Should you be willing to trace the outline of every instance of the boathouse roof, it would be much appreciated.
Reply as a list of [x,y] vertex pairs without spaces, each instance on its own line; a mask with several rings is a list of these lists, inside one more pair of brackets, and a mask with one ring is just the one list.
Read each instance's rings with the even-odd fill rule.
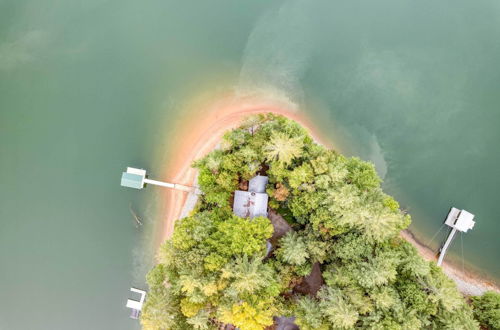
[[473,221],[474,215],[469,212],[465,210],[460,210],[456,208],[452,207],[446,219],[445,224],[462,232],[466,232],[474,227],[475,221]]
[[455,224],[455,229],[456,227],[459,231],[466,232],[470,229],[472,229],[475,223],[473,220],[474,219],[474,215],[464,210],[462,210]]
[[142,169],[133,168],[128,166],[126,172],[122,172],[121,183],[122,186],[127,187],[139,189],[142,189],[144,185],[144,180],[146,176],[146,171]]
[[130,291],[140,294],[140,299],[138,300],[128,299],[126,305],[126,307],[132,309],[131,318],[138,319],[140,311],[141,311],[145,300],[146,292],[142,290],[135,288],[130,288]]
[[139,189],[143,188],[143,177],[140,175],[131,173],[123,172],[122,174],[121,181],[121,185],[125,187],[127,187]]

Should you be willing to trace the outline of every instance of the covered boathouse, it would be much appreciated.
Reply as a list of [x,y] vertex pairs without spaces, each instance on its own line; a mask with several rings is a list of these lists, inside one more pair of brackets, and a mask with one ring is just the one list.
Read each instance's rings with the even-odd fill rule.
[[126,305],[126,307],[131,309],[131,313],[130,318],[134,319],[138,319],[144,303],[146,295],[146,291],[135,288],[130,288],[130,292],[131,291],[135,293],[140,294],[140,299],[138,300],[128,299]]

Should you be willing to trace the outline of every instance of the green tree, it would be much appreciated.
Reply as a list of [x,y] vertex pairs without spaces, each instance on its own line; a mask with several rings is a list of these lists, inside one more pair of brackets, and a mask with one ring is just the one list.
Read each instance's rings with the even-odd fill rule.
[[313,181],[314,177],[313,169],[312,168],[310,164],[306,163],[303,164],[293,169],[290,173],[289,179],[289,183],[292,188],[297,188],[301,185],[305,183],[309,183]]
[[179,311],[177,305],[172,301],[172,297],[165,288],[164,290],[151,291],[148,295],[148,298],[143,307],[141,315],[141,323],[144,329],[149,330],[174,329],[178,326],[182,319],[179,315]]
[[262,263],[262,259],[258,258],[249,259],[247,255],[242,256],[244,257],[240,257],[225,266],[222,270],[222,278],[232,281],[228,288],[235,290],[238,294],[251,294],[267,286],[273,285],[276,281],[276,275],[271,267]]
[[396,288],[400,297],[406,308],[417,313],[429,315],[433,315],[437,313],[437,308],[436,304],[432,302],[425,288],[418,284],[414,278],[400,278],[396,283]]
[[475,319],[479,321],[482,326],[488,329],[500,329],[500,294],[492,291],[489,291],[480,296],[475,296],[471,298],[474,314]]
[[352,329],[358,320],[359,315],[355,308],[345,298],[341,290],[328,287],[324,287],[318,292],[318,296],[320,299],[320,303],[319,303],[322,313],[333,327],[341,329]]
[[253,219],[245,219],[232,215],[226,221],[222,221],[217,224],[213,233],[206,239],[205,243],[211,252],[205,261],[208,270],[213,270],[220,269],[232,256],[241,255],[253,255],[257,253],[264,253],[266,246],[266,240],[272,236],[273,228],[268,218],[261,217],[257,217]]
[[395,280],[397,275],[397,271],[396,269],[399,260],[398,255],[392,251],[387,251],[382,253],[379,252],[375,257],[369,258],[367,262],[360,263],[358,282],[361,286],[369,288],[388,284]]
[[252,302],[243,302],[232,305],[230,308],[223,308],[219,314],[219,319],[223,322],[233,324],[242,330],[261,330],[273,324],[273,320],[272,318],[276,310],[271,301],[256,301]]
[[362,236],[355,232],[351,232],[341,236],[334,244],[333,251],[336,257],[340,258],[342,261],[347,263],[352,262],[359,262],[368,256],[372,254],[374,249],[372,245],[367,242]]
[[426,289],[430,293],[429,298],[433,301],[440,305],[441,308],[447,311],[451,312],[464,307],[465,303],[463,297],[457,289],[455,283],[446,276],[440,268],[435,265],[431,265],[431,273],[427,276],[419,281]]
[[300,157],[302,153],[303,143],[303,138],[300,136],[296,137],[292,137],[282,132],[277,132],[272,134],[269,142],[263,147],[263,151],[268,161],[276,161],[283,165],[289,165],[293,159]]
[[399,298],[397,293],[392,287],[388,286],[382,286],[372,291],[370,297],[373,301],[377,309],[380,309],[384,311],[388,311],[389,310],[399,303]]
[[442,311],[436,315],[436,316],[433,320],[431,327],[435,329],[462,330],[476,330],[479,328],[479,324],[473,319],[471,310],[470,310],[469,306],[465,305],[463,307],[452,312],[448,311]]
[[[399,209],[399,204],[391,197],[383,193],[373,165],[354,158],[347,158],[314,142],[298,124],[281,116],[266,114],[250,118],[240,127],[225,134],[220,149],[193,163],[199,170],[198,182],[203,192],[192,216],[177,221],[172,238],[160,247],[157,264],[146,277],[150,289],[141,319],[144,329],[214,329],[220,322],[233,324],[244,330],[262,329],[273,324],[273,316],[296,316],[296,323],[303,329],[475,329],[479,326],[474,319],[472,311],[454,285],[435,264],[423,260],[412,246],[399,237],[399,231],[407,227],[411,219]],[[243,219],[234,215],[230,207],[231,197],[242,181],[252,178],[258,171],[266,171],[269,178],[268,194],[272,197],[269,206],[274,208],[293,226],[293,231],[278,240],[270,254],[266,254],[266,242],[274,232],[268,218]],[[473,298],[474,314],[484,327],[498,328],[498,296],[487,295]],[[325,284],[315,296],[299,295],[297,284],[302,282],[315,262],[319,262]]]
[[288,232],[285,236],[281,238],[280,243],[280,248],[278,254],[282,260],[290,264],[295,265],[300,265],[304,264],[309,257],[309,255],[304,237],[300,236],[295,232]]
[[326,322],[323,316],[322,311],[317,300],[311,298],[307,296],[298,299],[294,312],[294,316],[296,317],[295,323],[303,330],[325,330],[330,329]]
[[362,190],[366,190],[375,188],[379,186],[381,181],[376,172],[373,164],[359,160],[361,159],[354,157],[349,159],[347,163],[347,167],[349,172],[347,178],[349,182],[355,184],[358,188]]
[[190,325],[191,325],[193,329],[200,330],[206,330],[210,328],[215,329],[215,327],[210,327],[209,315],[210,314],[206,311],[201,310],[197,314],[193,316],[188,318],[186,322]]
[[140,320],[144,329],[149,330],[174,329],[181,329],[185,319],[180,312],[179,303],[172,291],[167,288],[165,282],[167,270],[162,264],[159,264],[150,271],[147,276],[147,282],[150,288],[146,301],[143,307]]

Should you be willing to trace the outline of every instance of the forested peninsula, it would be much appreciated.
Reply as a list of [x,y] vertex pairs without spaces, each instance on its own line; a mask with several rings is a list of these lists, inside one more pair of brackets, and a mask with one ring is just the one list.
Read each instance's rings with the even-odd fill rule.
[[[500,327],[499,296],[493,293],[473,298],[470,305],[453,283],[434,262],[425,261],[412,246],[398,234],[410,224],[410,216],[401,210],[398,203],[383,191],[373,165],[356,158],[347,158],[316,143],[299,124],[282,116],[266,114],[249,116],[239,128],[226,133],[218,148],[193,165],[199,170],[198,183],[203,193],[191,215],[176,222],[173,236],[160,247],[157,264],[146,277],[150,289],[141,319],[144,329],[273,329],[286,324],[291,328],[323,330],[330,329],[471,329]],[[269,197],[267,216],[239,217],[233,213],[234,192],[248,190],[249,181],[257,175],[268,177],[266,192]]]

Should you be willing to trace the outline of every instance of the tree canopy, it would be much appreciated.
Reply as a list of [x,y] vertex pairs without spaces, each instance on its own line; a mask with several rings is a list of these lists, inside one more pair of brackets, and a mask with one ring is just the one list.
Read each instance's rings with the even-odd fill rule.
[[489,329],[500,329],[500,294],[495,292],[490,291],[481,296],[472,297],[472,304],[474,312],[475,317],[481,324],[484,328]]
[[[400,210],[397,202],[383,192],[373,165],[356,158],[347,158],[316,143],[299,124],[282,116],[268,114],[249,117],[240,127],[225,134],[220,148],[194,163],[199,172],[198,183],[203,192],[193,213],[189,216],[176,222],[173,237],[161,246],[158,264],[147,277],[150,289],[141,319],[144,329],[216,329],[223,324],[232,324],[243,330],[263,329],[272,325],[276,316],[294,316],[296,324],[305,329],[475,329],[479,326],[473,315],[482,323],[493,328],[497,326],[498,305],[488,297],[474,301],[474,314],[454,285],[434,263],[421,258],[414,247],[400,237],[399,232],[410,224],[410,216]],[[235,216],[230,208],[233,191],[258,173],[268,175],[269,207],[282,215],[293,229],[273,243],[272,251],[267,255],[266,244],[273,234],[273,224],[265,217],[246,219]],[[317,292],[304,292],[315,264],[325,282]]]

